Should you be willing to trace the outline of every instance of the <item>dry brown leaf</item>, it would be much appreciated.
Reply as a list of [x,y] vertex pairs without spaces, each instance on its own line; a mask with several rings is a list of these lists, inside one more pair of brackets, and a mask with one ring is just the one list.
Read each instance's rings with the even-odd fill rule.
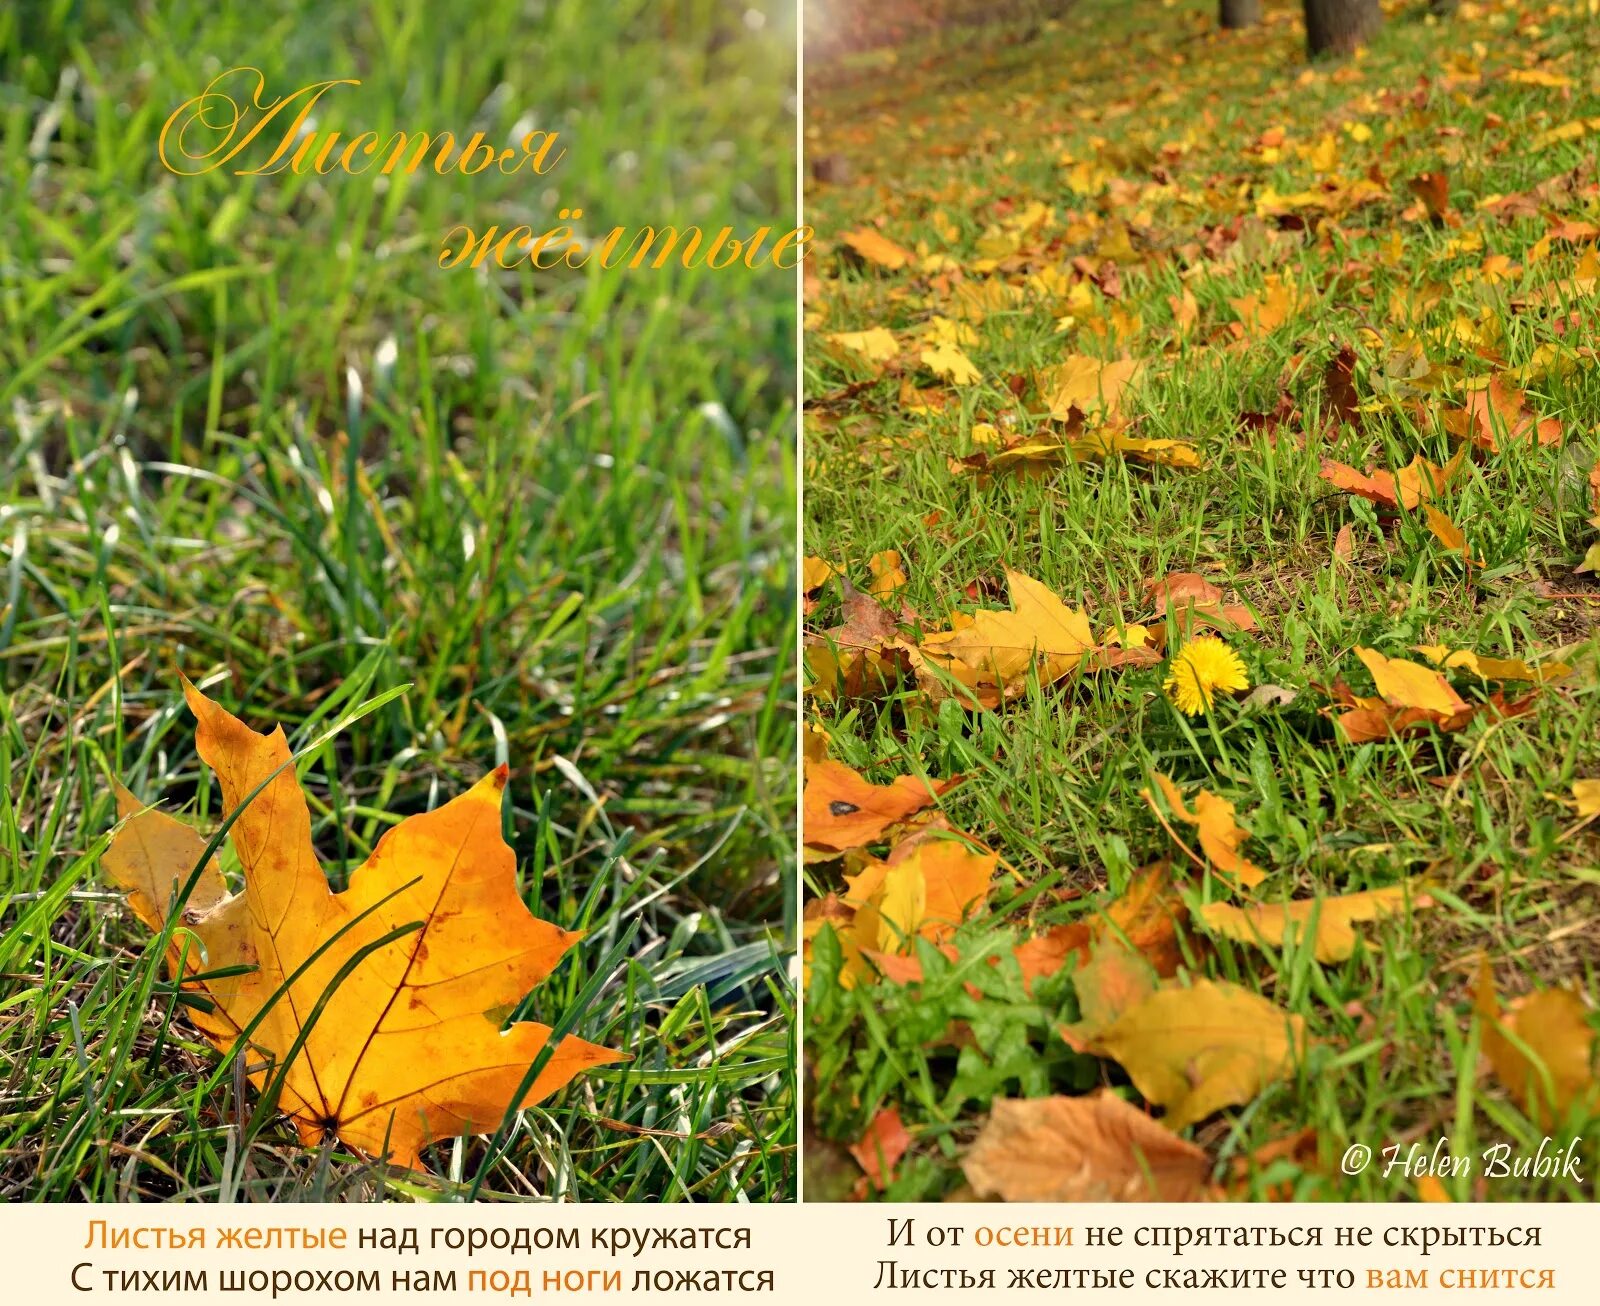
[[904,651],[898,647],[899,635],[896,619],[876,598],[855,589],[847,579],[842,579],[844,621],[838,626],[805,637],[805,662],[808,675],[807,694],[823,700],[869,696],[887,691],[897,682],[907,660]]
[[962,1169],[977,1195],[1012,1202],[1190,1201],[1208,1198],[1211,1162],[1206,1152],[1108,1091],[1084,1097],[1058,1096],[1026,1100],[997,1099],[975,1142],[962,1161]]

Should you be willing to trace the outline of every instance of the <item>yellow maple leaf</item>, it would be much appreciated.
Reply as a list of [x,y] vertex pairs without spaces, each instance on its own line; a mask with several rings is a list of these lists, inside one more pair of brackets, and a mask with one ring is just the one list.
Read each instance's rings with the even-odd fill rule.
[[1164,1123],[1177,1130],[1225,1107],[1249,1102],[1268,1082],[1289,1076],[1306,1050],[1304,1019],[1282,1010],[1258,994],[1229,983],[1200,979],[1189,987],[1169,983],[1120,1018],[1096,1037],[1091,1049],[1120,1063],[1149,1102],[1168,1108]]
[[922,654],[955,659],[1003,689],[1018,688],[1037,661],[1041,680],[1048,684],[1076,671],[1096,646],[1086,613],[1066,606],[1046,585],[1009,568],[1006,573],[1012,604],[1011,611],[981,610],[958,628],[925,636],[921,648]]
[[920,361],[931,371],[958,386],[970,384],[980,379],[981,375],[978,369],[958,346],[950,343],[941,343],[920,352]]
[[1303,938],[1309,930],[1315,960],[1325,963],[1341,962],[1353,954],[1356,937],[1353,925],[1431,906],[1433,900],[1403,884],[1351,894],[1241,908],[1225,903],[1209,903],[1198,909],[1197,918],[1211,932],[1256,946],[1285,947],[1295,934]]

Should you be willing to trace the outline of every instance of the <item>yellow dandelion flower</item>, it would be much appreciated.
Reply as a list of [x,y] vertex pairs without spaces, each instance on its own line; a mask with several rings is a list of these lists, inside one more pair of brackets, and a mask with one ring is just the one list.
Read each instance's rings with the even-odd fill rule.
[[1206,635],[1188,639],[1172,659],[1164,688],[1177,710],[1194,717],[1210,707],[1217,692],[1235,692],[1248,688],[1249,682],[1246,670],[1238,654],[1218,638]]

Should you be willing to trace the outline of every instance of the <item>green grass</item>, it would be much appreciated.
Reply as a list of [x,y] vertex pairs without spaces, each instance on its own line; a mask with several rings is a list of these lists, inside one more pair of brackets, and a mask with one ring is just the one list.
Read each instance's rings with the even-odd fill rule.
[[[980,323],[966,351],[983,375],[938,413],[908,412],[893,374],[879,380],[840,350],[808,349],[806,445],[806,546],[865,583],[872,554],[899,549],[911,579],[899,595],[935,630],[954,612],[1005,605],[1002,567],[1020,568],[1090,614],[1096,631],[1144,616],[1143,582],[1169,571],[1201,571],[1255,611],[1260,632],[1233,638],[1252,679],[1297,691],[1293,704],[1257,709],[1226,702],[1195,722],[1178,716],[1159,690],[1166,667],[1088,674],[986,714],[926,704],[909,684],[883,698],[810,704],[834,756],[881,782],[901,773],[967,777],[939,806],[952,824],[998,851],[1013,874],[996,881],[989,912],[961,933],[953,965],[927,951],[927,983],[838,988],[836,944],[822,933],[806,1008],[819,1133],[852,1142],[880,1106],[897,1105],[916,1140],[886,1198],[936,1200],[960,1186],[959,1157],[994,1096],[1130,1087],[1114,1066],[1074,1054],[1051,1031],[1077,1014],[1070,979],[1026,993],[1013,965],[987,966],[1018,940],[1123,890],[1135,868],[1177,852],[1140,794],[1158,771],[1236,802],[1269,901],[1378,887],[1425,874],[1437,887],[1434,911],[1368,928],[1349,962],[1321,965],[1302,947],[1263,953],[1222,942],[1194,968],[1257,989],[1306,1020],[1316,1044],[1292,1078],[1193,1130],[1220,1167],[1306,1125],[1317,1130],[1319,1165],[1257,1172],[1247,1194],[1365,1200],[1415,1196],[1409,1182],[1338,1173],[1344,1148],[1447,1136],[1460,1154],[1506,1139],[1530,1150],[1543,1133],[1480,1068],[1470,989],[1481,952],[1492,957],[1503,998],[1562,983],[1600,994],[1600,834],[1571,815],[1571,781],[1600,775],[1600,694],[1595,665],[1600,586],[1572,570],[1596,537],[1585,481],[1600,448],[1600,387],[1593,294],[1559,308],[1517,310],[1511,301],[1571,275],[1584,244],[1537,249],[1543,218],[1491,219],[1476,204],[1576,171],[1577,190],[1545,204],[1564,219],[1595,222],[1594,136],[1539,142],[1541,132],[1600,111],[1599,32],[1582,5],[1552,6],[1537,29],[1513,30],[1516,5],[1487,4],[1449,25],[1400,9],[1357,64],[1307,72],[1294,5],[1271,6],[1265,28],[1219,38],[1212,2],[1149,7],[1086,2],[1034,40],[927,58],[917,46],[822,67],[807,94],[807,149],[846,160],[845,180],[807,193],[807,215],[820,232],[807,308],[811,334],[888,326],[916,360],[916,332],[933,312],[958,317],[955,292],[916,268],[890,273],[835,256],[839,232],[865,225],[966,268],[967,284],[1024,279],[1081,254],[1100,267],[1108,234],[1133,225],[1117,307],[1142,319],[1115,342],[1058,321],[1066,310],[1036,288]],[[1323,366],[1341,344],[1355,345],[1362,398],[1393,393],[1391,296],[1425,288],[1438,296],[1410,326],[1435,366],[1485,376],[1491,364],[1440,332],[1460,314],[1497,330],[1508,369],[1553,347],[1569,365],[1528,381],[1530,407],[1565,424],[1566,446],[1478,455],[1441,501],[1484,561],[1470,577],[1414,513],[1385,528],[1366,502],[1335,494],[1318,476],[1321,458],[1398,468],[1419,453],[1442,464],[1455,447],[1435,418],[1461,387],[1373,405],[1357,424],[1323,435]],[[1007,383],[1071,352],[1148,358],[1151,377],[1130,404],[1140,435],[1195,441],[1206,461],[1198,471],[1086,462],[1037,479],[952,477],[946,459],[972,453],[971,426],[1007,418],[1043,430]],[[1578,670],[1523,717],[1418,740],[1347,746],[1320,710],[1336,676],[1370,694],[1356,645],[1399,656],[1433,642],[1513,657],[1562,651]],[[1335,136],[1344,176],[1379,168],[1396,194],[1325,229],[1274,234],[1252,214],[1259,191],[1301,192],[1318,179],[1299,149]],[[1587,1138],[1585,1180],[1447,1181],[1455,1199],[1590,1199],[1596,1122],[1574,1113],[1555,1134]],[[1271,273],[1293,277],[1313,294],[1284,324],[1241,349],[1217,334]],[[1462,226],[1437,229],[1406,210],[1408,177],[1444,167]],[[976,259],[1007,257],[1007,220],[1037,200],[1052,213],[1009,265],[973,272]],[[1235,250],[1187,279],[1209,236],[1243,212],[1247,222]],[[1240,423],[1241,412],[1273,410],[1284,387],[1303,413],[1273,436]],[[1508,82],[1505,69],[1536,64],[1572,77],[1568,91]],[[1199,304],[1198,326],[1180,338],[1169,302],[1187,286]],[[1521,265],[1499,285],[1476,274],[1494,252]],[[810,893],[839,889],[837,866],[807,867]],[[1068,170],[1081,162],[1105,169],[1103,180],[1076,194]],[[1288,133],[1279,158],[1248,150],[1269,127]],[[831,586],[807,625],[836,625]],[[1222,881],[1196,876],[1191,898],[1223,895]],[[1332,555],[1344,525],[1355,541],[1348,565]]]
[[[784,1200],[795,1187],[793,933],[793,281],[783,272],[438,270],[437,244],[455,223],[555,225],[557,208],[582,206],[589,229],[662,222],[791,226],[793,13],[718,2],[438,6],[381,2],[330,12],[280,0],[243,4],[35,3],[0,14],[0,540],[0,769],[11,778],[0,813],[0,1185],[10,1199],[413,1199]],[[226,814],[195,754],[180,672],[260,729],[280,721],[298,749],[347,716],[366,712],[301,761],[318,850],[337,888],[390,825],[458,793],[497,762],[512,766],[505,823],[534,912],[589,936],[531,998],[526,1014],[635,1054],[514,1120],[503,1158],[476,1140],[433,1149],[434,1178],[389,1173],[334,1145],[307,1153],[188,1026],[152,950],[96,867],[116,818],[109,777],[212,830]],[[568,158],[548,177],[174,177],[159,167],[154,143],[165,116],[225,66],[258,65],[275,93],[336,75],[363,79],[319,107],[319,127],[512,135],[517,122],[562,130]]]

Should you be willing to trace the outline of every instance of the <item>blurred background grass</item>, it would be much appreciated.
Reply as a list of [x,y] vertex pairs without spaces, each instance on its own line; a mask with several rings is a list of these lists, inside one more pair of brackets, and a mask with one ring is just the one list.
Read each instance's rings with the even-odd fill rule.
[[[455,224],[554,227],[559,208],[582,207],[590,234],[621,224],[794,224],[793,5],[715,0],[314,6],[291,0],[122,4],[57,0],[0,9],[0,758],[11,780],[0,814],[0,1192],[28,1199],[452,1197],[481,1177],[478,1196],[777,1200],[793,1194],[793,506],[794,274],[737,270],[439,271],[437,245]],[[435,1149],[439,1181],[393,1180],[343,1149],[303,1154],[284,1121],[255,1119],[160,985],[147,1007],[133,1001],[155,957],[96,869],[115,815],[107,777],[206,823],[221,819],[176,687],[180,669],[260,729],[282,721],[296,747],[360,704],[409,685],[315,753],[304,773],[319,852],[337,886],[391,824],[457,793],[499,760],[513,767],[507,825],[535,912],[591,935],[533,999],[528,1014],[636,1054],[525,1116],[505,1157],[480,1176],[481,1142]],[[549,175],[174,177],[155,155],[162,121],[223,69],[256,65],[274,94],[329,77],[360,77],[319,105],[318,129],[451,132],[507,144],[532,128],[561,131],[567,158]],[[605,974],[605,953],[638,932]]]

